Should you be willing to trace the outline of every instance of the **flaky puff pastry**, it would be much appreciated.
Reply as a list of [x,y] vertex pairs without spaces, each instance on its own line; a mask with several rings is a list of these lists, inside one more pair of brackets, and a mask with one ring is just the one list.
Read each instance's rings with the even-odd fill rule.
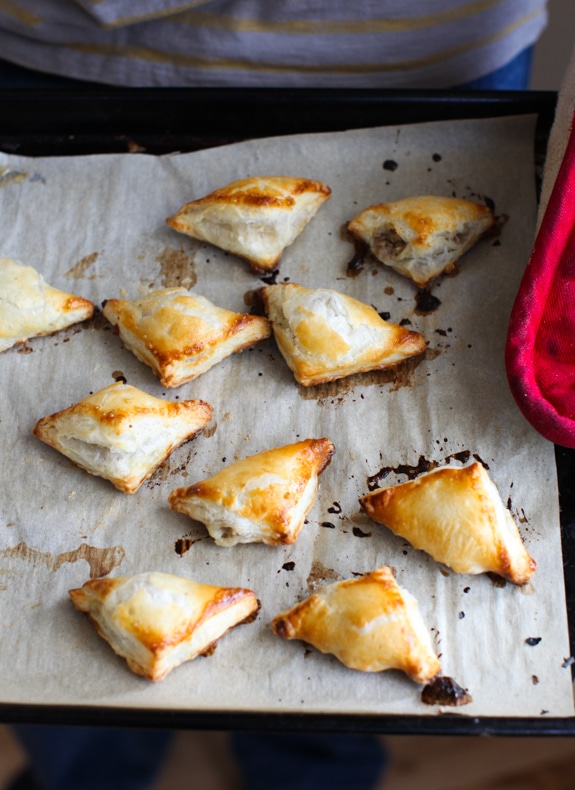
[[233,353],[240,352],[271,336],[271,327],[265,317],[237,313],[215,305],[202,296],[193,294],[183,287],[157,290],[141,298],[132,300],[110,299],[104,303],[103,314],[114,326],[124,344],[141,361],[150,366],[165,387],[176,387],[196,378]]
[[246,260],[254,273],[268,273],[276,269],[284,249],[294,241],[321,206],[332,195],[328,185],[310,179],[278,176],[259,176],[239,180],[215,191],[200,199],[187,203],[173,216],[167,219],[167,223],[177,231],[209,243]]
[[76,609],[86,613],[93,622],[98,632],[119,656],[125,658],[131,671],[152,681],[160,681],[175,667],[200,655],[212,653],[216,643],[233,626],[256,619],[260,604],[253,591],[241,588],[229,588],[197,583],[188,579],[165,573],[149,572],[132,576],[89,580],[82,587],[68,591]]
[[294,544],[314,502],[318,484],[318,477],[329,463],[335,450],[330,440],[324,438],[307,440],[261,452],[229,465],[212,477],[190,486],[174,490],[169,496],[170,509],[183,513],[204,524],[217,545],[230,546],[240,543],[262,542],[271,545]]
[[279,349],[299,384],[307,386],[325,383],[358,373],[389,368],[410,357],[425,352],[426,342],[423,335],[382,319],[374,308],[342,293],[327,288],[309,289],[294,283],[283,283],[258,289],[265,311],[272,323],[273,333]]
[[348,230],[367,245],[378,260],[414,281],[419,286],[424,286],[442,273],[452,271],[457,260],[475,244],[481,236],[495,225],[495,217],[491,208],[471,201],[452,197],[434,196],[417,196],[389,203],[367,207],[348,223]]
[[378,672],[390,669],[400,669],[418,683],[429,683],[441,670],[441,665],[433,649],[429,630],[425,626],[415,598],[397,584],[390,567],[382,567],[360,577],[324,586],[299,604],[275,617],[271,625],[273,632],[286,639],[305,641],[323,653],[334,654],[346,667],[367,672]]
[[47,284],[43,277],[32,267],[8,258],[0,258],[0,352],[20,343],[24,343],[31,337],[50,334],[90,318],[93,314],[94,308],[93,303],[83,298],[57,289]]
[[134,493],[175,448],[192,438],[211,421],[212,406],[202,400],[190,400],[173,402],[154,397],[130,385],[116,382],[92,394],[63,411],[44,417],[38,421],[33,430],[37,437],[66,456],[89,473],[106,479],[123,492]]
[[536,570],[536,564],[525,548],[514,520],[502,501],[497,489],[481,463],[477,462],[460,468],[443,467],[424,474],[413,480],[388,488],[380,488],[360,498],[361,507],[372,519],[385,525],[393,532],[409,541],[415,548],[424,550],[436,560],[450,567],[457,573],[472,574],[491,572],[519,585],[525,584]]

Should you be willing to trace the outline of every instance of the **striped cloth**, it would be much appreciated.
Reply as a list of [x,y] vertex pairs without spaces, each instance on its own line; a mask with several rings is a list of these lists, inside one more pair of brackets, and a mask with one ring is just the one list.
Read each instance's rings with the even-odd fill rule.
[[38,70],[91,81],[131,86],[179,86],[443,88],[468,82],[499,68],[537,40],[547,21],[546,0],[194,0],[0,0],[0,58]]

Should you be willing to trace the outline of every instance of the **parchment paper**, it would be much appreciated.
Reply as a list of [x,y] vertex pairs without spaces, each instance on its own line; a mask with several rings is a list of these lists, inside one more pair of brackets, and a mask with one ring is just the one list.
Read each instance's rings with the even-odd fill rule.
[[[435,715],[441,709],[421,703],[421,688],[396,671],[370,675],[346,669],[333,658],[272,635],[268,622],[320,584],[391,564],[400,584],[416,596],[446,673],[471,692],[473,703],[456,712],[470,715],[565,716],[574,714],[569,667],[562,666],[569,655],[553,448],[525,423],[508,392],[502,359],[508,315],[533,239],[536,210],[533,164],[533,117],[507,119],[448,122],[256,141],[202,152],[156,158],[142,154],[43,159],[0,158],[0,254],[34,265],[51,284],[101,303],[105,298],[139,295],[159,287],[183,284],[226,308],[245,311],[244,294],[263,284],[240,260],[175,233],[164,221],[183,204],[233,180],[253,174],[301,175],[328,182],[334,194],[283,257],[278,279],[338,289],[375,306],[395,323],[406,319],[429,340],[427,357],[388,376],[368,376],[308,391],[298,387],[272,341],[223,362],[194,382],[166,392],[148,368],[125,350],[102,318],[0,355],[2,492],[0,520],[0,701],[197,710],[337,712]],[[457,576],[359,513],[358,498],[368,490],[367,478],[390,466],[385,485],[407,479],[400,467],[436,462],[459,463],[467,457],[484,461],[539,567],[527,587],[499,586],[487,576]],[[170,572],[213,584],[251,586],[263,602],[259,619],[224,636],[213,656],[186,663],[156,685],[134,676],[69,601],[67,591],[100,574],[126,575],[147,570]],[[119,493],[108,482],[88,475],[31,435],[35,422],[112,382],[119,375],[150,393],[168,398],[202,397],[215,407],[214,426],[178,451],[134,496]],[[310,436],[329,436],[338,448],[321,480],[318,498],[297,543],[291,547],[246,546],[217,548],[201,526],[167,508],[168,492],[214,473],[231,460]],[[428,315],[417,315],[414,285],[381,266],[369,264],[353,279],[345,273],[354,248],[341,234],[342,225],[369,204],[430,192],[493,201],[498,217],[509,217],[497,238],[485,239],[461,261],[458,275],[441,279],[432,290],[442,303]]]

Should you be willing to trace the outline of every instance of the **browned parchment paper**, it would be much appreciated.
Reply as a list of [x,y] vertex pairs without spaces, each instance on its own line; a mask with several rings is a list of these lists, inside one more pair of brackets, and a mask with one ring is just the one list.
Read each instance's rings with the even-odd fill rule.
[[[156,158],[144,154],[43,159],[0,157],[0,254],[34,265],[51,284],[101,303],[105,298],[140,295],[158,287],[183,284],[226,308],[244,310],[244,293],[263,284],[240,260],[175,233],[164,221],[183,204],[233,180],[253,174],[301,175],[328,182],[334,195],[283,257],[278,279],[335,288],[372,304],[396,323],[406,319],[429,340],[426,358],[390,376],[368,376],[309,391],[298,388],[272,341],[223,362],[196,381],[166,393],[151,372],[124,349],[102,319],[0,354],[0,448],[3,478],[0,517],[0,701],[202,710],[337,712],[435,715],[438,709],[421,704],[420,688],[395,671],[370,676],[346,669],[334,659],[272,635],[268,622],[319,584],[391,564],[400,583],[417,597],[446,673],[470,690],[474,702],[457,712],[470,715],[573,716],[570,670],[561,664],[569,656],[553,448],[525,424],[508,391],[502,359],[508,315],[533,239],[536,210],[532,157],[533,117],[440,123],[254,141],[215,150]],[[527,587],[499,586],[486,576],[457,576],[359,514],[358,497],[367,492],[367,478],[390,467],[389,484],[407,479],[400,469],[435,462],[459,463],[478,456],[486,465],[539,567]],[[157,685],[133,675],[69,601],[67,591],[100,574],[124,575],[152,569],[184,575],[203,582],[253,587],[263,603],[259,619],[226,635],[213,655],[180,667]],[[121,376],[150,393],[169,398],[200,397],[214,405],[212,430],[176,451],[164,467],[133,497],[120,493],[108,483],[83,472],[31,435],[34,423]],[[321,479],[319,496],[296,545],[283,548],[252,545],[217,548],[202,527],[167,508],[170,490],[206,477],[231,460],[309,436],[330,436],[338,452]],[[458,275],[444,278],[432,289],[441,304],[428,315],[417,314],[414,287],[395,273],[370,263],[353,279],[345,271],[354,249],[341,233],[344,223],[369,204],[429,192],[493,201],[497,215],[507,219],[498,238],[485,239],[461,261]]]

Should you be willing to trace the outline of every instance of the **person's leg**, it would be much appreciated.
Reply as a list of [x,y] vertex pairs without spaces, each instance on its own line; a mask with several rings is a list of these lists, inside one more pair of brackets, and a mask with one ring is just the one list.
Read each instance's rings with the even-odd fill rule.
[[42,790],[144,790],[152,785],[163,763],[172,735],[170,731],[162,731],[63,726],[13,725],[13,730],[28,754],[33,775]]
[[234,755],[246,784],[247,790],[297,790],[373,790],[382,779],[387,763],[387,755],[381,739],[374,736],[362,735],[257,733],[237,733],[232,736],[232,746]]
[[503,67],[472,81],[456,86],[461,89],[494,90],[527,90],[529,86],[533,56],[533,47],[528,47]]

